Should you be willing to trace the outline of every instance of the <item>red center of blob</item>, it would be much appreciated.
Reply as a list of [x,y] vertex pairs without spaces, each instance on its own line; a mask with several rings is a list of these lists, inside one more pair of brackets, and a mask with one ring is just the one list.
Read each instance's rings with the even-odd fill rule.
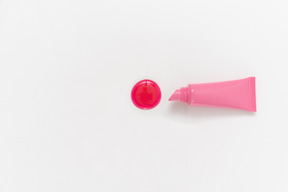
[[150,80],[143,80],[136,83],[136,84],[133,88],[131,93],[131,97],[133,102],[138,108],[145,109],[151,109],[158,105],[160,101],[161,97],[161,92],[159,86],[154,81]]

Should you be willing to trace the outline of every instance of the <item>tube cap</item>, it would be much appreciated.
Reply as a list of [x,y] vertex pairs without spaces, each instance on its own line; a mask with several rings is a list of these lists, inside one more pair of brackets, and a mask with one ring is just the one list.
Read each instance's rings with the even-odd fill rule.
[[147,79],[143,80],[142,80],[135,84],[131,92],[131,98],[135,106],[141,109],[151,109],[157,106],[159,103],[161,99],[161,91],[158,85],[154,81]]

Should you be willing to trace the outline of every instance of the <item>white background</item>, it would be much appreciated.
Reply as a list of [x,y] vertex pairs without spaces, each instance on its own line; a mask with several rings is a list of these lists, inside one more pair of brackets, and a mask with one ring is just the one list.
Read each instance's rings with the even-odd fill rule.
[[[0,0],[0,192],[200,192],[253,192],[288,191],[288,112],[288,77],[287,73],[288,55],[288,1],[243,0],[239,1],[222,0],[218,1],[210,0],[199,1],[183,0],[51,0],[47,1],[33,0]],[[257,97],[257,113],[227,109],[189,107],[180,103],[169,103],[168,99],[175,89],[190,83],[212,82],[244,78],[256,75]],[[158,83],[162,91],[162,100],[155,109],[146,111],[137,109],[131,102],[130,91],[134,84],[144,78],[150,78]]]

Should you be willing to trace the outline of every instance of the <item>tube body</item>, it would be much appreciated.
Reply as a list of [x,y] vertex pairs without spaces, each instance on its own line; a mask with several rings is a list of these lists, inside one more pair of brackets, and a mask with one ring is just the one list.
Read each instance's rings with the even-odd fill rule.
[[188,87],[184,87],[180,89],[176,90],[169,100],[172,101],[179,101],[184,102],[192,106],[222,107],[227,108],[232,108],[245,110],[249,111],[256,112],[256,105],[255,82],[255,77],[250,77],[244,79],[229,81],[210,83],[193,84],[189,84]]

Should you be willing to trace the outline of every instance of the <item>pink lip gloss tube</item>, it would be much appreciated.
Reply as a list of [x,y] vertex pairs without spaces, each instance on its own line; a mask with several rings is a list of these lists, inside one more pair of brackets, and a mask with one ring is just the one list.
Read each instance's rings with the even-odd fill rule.
[[170,98],[169,101],[178,101],[186,103],[192,106],[202,106],[213,107],[230,108],[246,110],[252,112],[256,112],[256,105],[255,82],[255,77],[250,77],[244,79],[228,81],[211,83],[190,84],[186,87],[181,88],[176,90]]

